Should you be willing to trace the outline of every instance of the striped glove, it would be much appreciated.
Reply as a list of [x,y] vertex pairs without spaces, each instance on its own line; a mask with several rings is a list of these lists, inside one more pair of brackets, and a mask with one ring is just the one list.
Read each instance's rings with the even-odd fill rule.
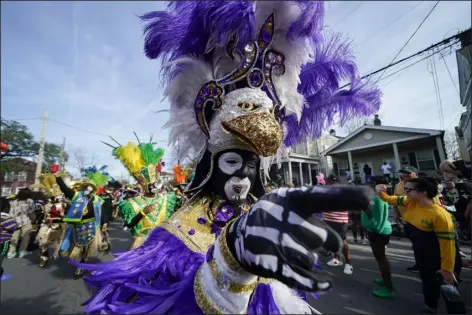
[[236,220],[229,227],[226,235],[228,246],[234,256],[248,272],[261,277],[276,279],[294,289],[312,292],[328,290],[331,286],[331,277],[321,270],[312,267],[319,260],[315,252],[318,248],[323,247],[333,252],[339,252],[342,246],[342,241],[339,235],[313,214],[317,212],[328,211],[360,210],[369,208],[370,202],[376,193],[368,187],[350,186],[315,186],[308,188],[295,188],[291,189],[283,188],[264,196],[255,203],[247,213]]

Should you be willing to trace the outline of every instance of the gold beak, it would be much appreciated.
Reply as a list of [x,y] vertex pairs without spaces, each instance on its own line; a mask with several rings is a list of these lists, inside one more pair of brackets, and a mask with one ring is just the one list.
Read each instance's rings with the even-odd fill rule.
[[222,127],[224,131],[231,134],[252,148],[256,154],[265,157],[275,155],[282,142],[283,134],[283,130],[279,123],[275,119],[271,113],[256,113],[238,117],[226,122],[222,122]]

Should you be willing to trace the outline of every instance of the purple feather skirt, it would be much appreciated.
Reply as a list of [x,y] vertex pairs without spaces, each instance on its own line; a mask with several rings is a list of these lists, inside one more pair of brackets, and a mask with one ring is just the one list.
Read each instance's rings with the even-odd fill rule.
[[[91,314],[203,314],[195,300],[193,289],[194,278],[199,267],[205,260],[205,255],[191,251],[182,241],[164,229],[157,226],[152,232],[142,246],[130,251],[118,254],[116,259],[109,262],[97,264],[83,264],[71,262],[75,265],[91,271],[91,275],[85,278],[86,283],[96,290],[92,297],[84,303],[85,307],[84,312]],[[273,298],[270,285],[261,282],[257,287],[247,311],[248,314],[279,314],[279,310]]]

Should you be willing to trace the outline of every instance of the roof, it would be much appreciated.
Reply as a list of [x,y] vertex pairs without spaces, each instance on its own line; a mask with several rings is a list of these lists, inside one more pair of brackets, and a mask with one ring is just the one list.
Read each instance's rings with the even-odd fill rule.
[[423,134],[434,136],[442,135],[445,132],[441,130],[429,129],[425,129],[405,127],[385,126],[368,125],[364,125],[359,128],[323,152],[324,155],[328,155],[329,153],[333,151],[340,146],[348,142],[348,141],[364,131],[368,129],[373,130],[391,131],[396,132],[403,132]]

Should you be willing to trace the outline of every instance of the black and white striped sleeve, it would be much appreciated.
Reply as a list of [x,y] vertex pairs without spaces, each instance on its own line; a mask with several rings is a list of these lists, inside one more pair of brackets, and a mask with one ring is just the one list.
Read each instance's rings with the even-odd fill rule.
[[227,236],[228,246],[235,257],[248,272],[263,277],[277,279],[292,288],[307,291],[320,291],[329,289],[331,285],[331,278],[325,273],[313,267],[318,258],[315,252],[319,247],[324,247],[334,252],[339,251],[342,245],[340,236],[313,214],[319,209],[331,211],[353,209],[367,209],[372,194],[363,188],[348,186],[334,186],[332,187],[320,187],[288,189],[282,188],[275,192],[266,195],[253,205],[247,214],[239,218],[228,227]]

